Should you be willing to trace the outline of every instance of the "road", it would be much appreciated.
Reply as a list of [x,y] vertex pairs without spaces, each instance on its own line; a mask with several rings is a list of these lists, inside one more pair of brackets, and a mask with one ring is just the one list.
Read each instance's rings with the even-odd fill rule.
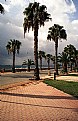
[[[27,81],[32,78],[34,77],[34,71],[30,71],[32,72],[25,72],[11,73],[1,73],[0,80],[0,86],[7,85],[8,84],[12,84],[18,82],[22,82]],[[43,70],[41,71],[40,72],[40,78],[43,77],[47,76],[48,74],[48,70]]]

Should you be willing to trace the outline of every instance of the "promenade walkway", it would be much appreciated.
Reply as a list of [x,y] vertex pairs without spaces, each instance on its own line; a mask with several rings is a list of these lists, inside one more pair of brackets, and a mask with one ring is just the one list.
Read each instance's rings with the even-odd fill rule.
[[1,91],[0,92],[0,121],[78,121],[78,100],[70,95],[65,93],[50,86],[48,86],[42,82],[42,80],[38,81],[30,81],[30,83],[23,84],[18,86],[15,86],[11,88]]
[[2,92],[0,92],[0,121],[78,121],[78,100],[71,96],[56,89],[52,87],[48,86],[42,82],[34,82],[27,85],[14,87]]

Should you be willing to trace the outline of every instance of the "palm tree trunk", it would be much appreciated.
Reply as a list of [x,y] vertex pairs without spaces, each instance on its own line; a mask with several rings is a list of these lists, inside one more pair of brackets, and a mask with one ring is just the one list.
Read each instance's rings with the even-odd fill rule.
[[48,70],[50,70],[50,60],[48,59],[47,63],[48,61]]
[[63,68],[64,68],[64,72],[67,73],[67,63],[65,61]]
[[36,20],[34,27],[34,59],[35,63],[34,76],[35,80],[39,80],[40,78],[39,79],[39,74],[38,61],[38,22]]
[[57,59],[58,55],[57,57],[58,51],[58,38],[56,38],[55,43],[55,71],[57,76],[58,74],[58,61]]
[[28,72],[30,72],[30,65],[28,65]]
[[13,55],[13,63],[12,72],[15,73],[15,50],[14,48]]
[[78,57],[76,61],[77,67],[76,66],[77,69],[77,73],[78,71]]
[[42,71],[42,58],[40,58],[40,68]]
[[77,70],[78,66],[77,62],[78,64],[77,56],[75,59],[75,72]]
[[72,60],[70,63],[70,71],[72,71]]

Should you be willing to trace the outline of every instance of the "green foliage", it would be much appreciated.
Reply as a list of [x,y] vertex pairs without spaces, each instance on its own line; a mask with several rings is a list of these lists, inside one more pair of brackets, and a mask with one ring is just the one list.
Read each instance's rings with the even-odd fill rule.
[[43,58],[47,57],[45,56],[45,52],[40,50],[38,53],[38,57],[40,60],[40,69],[42,69],[42,58]]
[[10,40],[6,46],[6,48],[8,52],[8,54],[11,53],[13,54],[13,65],[12,70],[14,74],[15,72],[15,58],[16,50],[19,55],[20,45],[21,47],[21,42],[17,40],[13,39],[14,40],[10,39]]
[[46,54],[46,57],[45,57],[47,61],[48,65],[48,69],[50,69],[50,60],[52,60],[52,55],[50,54]]
[[67,73],[65,69],[62,69],[60,73],[62,74],[66,74]]
[[20,45],[21,47],[21,42],[18,40],[13,39],[13,41],[11,38],[10,40],[6,46],[7,51],[8,49],[8,54],[11,53],[15,52],[16,54],[16,50],[19,55]]
[[23,13],[25,15],[23,27],[24,27],[24,36],[28,29],[28,33],[30,29],[32,26],[32,30],[34,30],[34,27],[37,22],[38,24],[38,29],[40,25],[40,27],[45,25],[44,24],[44,23],[50,20],[51,20],[50,15],[51,14],[48,14],[46,10],[48,8],[44,5],[41,5],[40,7],[40,3],[35,2],[33,3],[29,3],[29,6],[26,8],[25,9]]
[[65,92],[66,93],[71,94],[69,95],[73,95],[73,96],[78,98],[78,82],[71,82],[60,80],[46,80],[48,79],[44,80],[44,84],[45,83],[58,89]]
[[34,61],[33,61],[30,59],[26,60],[28,61],[24,60],[22,65],[34,65]]
[[65,30],[62,28],[64,27],[57,24],[54,24],[54,26],[50,27],[48,33],[47,40],[51,40],[49,41],[53,40],[55,43],[55,69],[57,76],[58,74],[58,56],[57,58],[58,54],[58,40],[63,39],[67,39],[67,35]]
[[73,61],[75,57],[76,51],[76,49],[73,45],[69,44],[70,45],[66,45],[68,46],[64,48],[64,52],[66,53],[69,60],[69,61]]
[[40,58],[41,60],[42,57],[45,58],[45,52],[40,50],[38,53],[38,58]]
[[24,36],[25,38],[25,34],[28,30],[28,33],[31,27],[33,32],[34,30],[34,59],[35,63],[34,78],[37,80],[41,79],[39,77],[38,59],[38,33],[39,27],[44,26],[44,23],[52,19],[50,17],[50,14],[47,13],[47,7],[45,5],[41,5],[40,7],[40,3],[35,2],[33,3],[29,3],[29,6],[26,8],[25,8],[24,12],[23,12],[25,16],[24,19],[23,28],[24,26]]
[[47,39],[50,40],[54,40],[52,41],[56,42],[56,38],[61,39],[66,39],[67,37],[66,31],[62,28],[64,27],[57,24],[54,24],[54,26],[50,27],[48,33]]
[[34,65],[34,61],[33,61],[30,59],[26,60],[28,61],[24,60],[22,65],[27,65],[28,66],[28,70],[30,73],[30,66],[33,65]]

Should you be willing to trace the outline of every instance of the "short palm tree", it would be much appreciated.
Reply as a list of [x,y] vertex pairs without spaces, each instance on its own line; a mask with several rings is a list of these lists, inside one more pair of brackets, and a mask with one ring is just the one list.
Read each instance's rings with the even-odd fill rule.
[[60,60],[58,61],[62,63],[63,71],[63,72],[67,73],[67,65],[69,61],[68,58],[67,53],[63,51],[62,53],[59,53],[58,60]]
[[68,46],[64,48],[64,52],[66,52],[68,56],[70,67],[71,72],[72,70],[72,65],[75,59],[76,55],[76,49],[73,45],[69,44],[71,45],[66,45]]
[[35,80],[39,80],[39,75],[38,60],[38,32],[39,26],[40,28],[43,24],[43,27],[45,22],[50,20],[51,18],[50,19],[50,14],[47,13],[46,9],[47,9],[45,5],[41,5],[40,7],[40,4],[36,2],[32,3],[29,3],[29,6],[26,8],[25,8],[24,12],[23,12],[25,16],[24,21],[23,28],[24,26],[24,36],[28,29],[28,33],[31,27],[32,27],[33,32],[34,30],[34,59],[35,65],[34,76]]
[[46,57],[46,58],[48,65],[48,71],[50,68],[50,60],[52,60],[52,55],[51,54],[47,54]]
[[66,39],[67,37],[66,31],[62,28],[64,27],[57,24],[54,24],[54,26],[50,27],[48,33],[47,39],[51,41],[52,39],[55,43],[55,69],[57,76],[58,74],[58,60],[57,62],[58,58],[57,59],[58,51],[58,40],[61,39]]
[[7,51],[8,49],[8,54],[11,53],[13,53],[13,61],[12,72],[15,73],[15,58],[16,50],[19,55],[19,51],[21,43],[20,41],[14,39],[12,40],[11,38],[6,47]]
[[27,65],[28,66],[28,70],[30,73],[30,66],[33,65],[34,65],[34,61],[33,61],[30,59],[26,60],[28,61],[24,60],[22,65]]
[[52,56],[51,60],[52,60],[54,67],[55,69],[55,56]]
[[45,58],[45,52],[43,51],[39,51],[38,56],[38,57],[40,60],[40,68],[42,71],[42,58]]
[[75,70],[76,68],[78,72],[78,50],[76,50],[75,55]]

